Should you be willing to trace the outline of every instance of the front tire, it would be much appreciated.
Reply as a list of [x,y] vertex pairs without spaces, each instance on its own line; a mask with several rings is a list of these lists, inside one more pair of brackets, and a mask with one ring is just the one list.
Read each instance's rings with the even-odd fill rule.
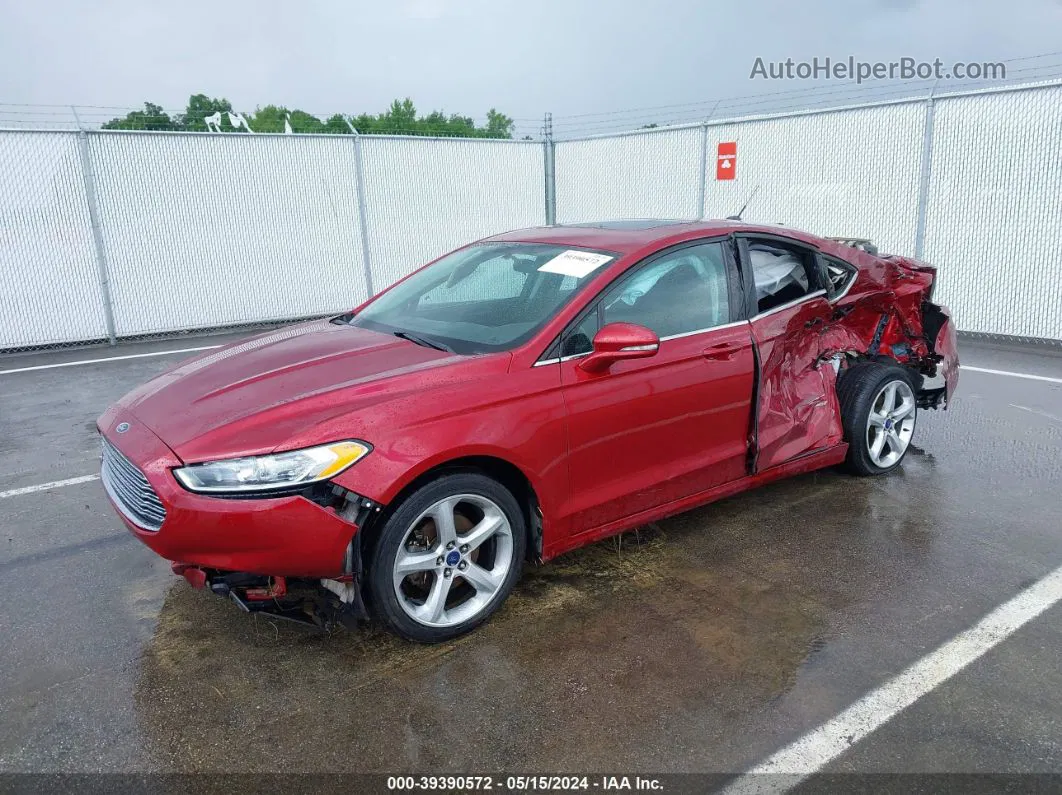
[[864,476],[880,475],[891,471],[900,465],[909,447],[917,422],[917,401],[914,377],[906,368],[896,363],[876,362],[860,362],[850,367],[840,375],[837,386],[844,436],[849,445],[846,466],[853,473]]
[[371,606],[377,619],[397,635],[422,643],[435,643],[449,640],[474,629],[488,619],[503,603],[519,578],[526,549],[526,527],[523,513],[515,497],[497,481],[477,473],[446,474],[424,485],[405,498],[385,522],[372,554],[368,576]]

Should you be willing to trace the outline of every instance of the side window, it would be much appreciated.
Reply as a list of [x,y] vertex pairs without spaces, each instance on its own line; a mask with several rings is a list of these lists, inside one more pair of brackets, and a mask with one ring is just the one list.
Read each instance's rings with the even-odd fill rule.
[[726,262],[722,243],[706,243],[677,250],[639,268],[608,291],[602,300],[604,324],[615,322],[631,322],[650,328],[661,338],[706,329],[729,322],[730,316]]
[[564,357],[588,353],[592,352],[592,341],[600,327],[596,304],[586,317],[564,335],[560,355]]
[[856,277],[857,269],[849,263],[830,257],[824,257],[827,283],[827,289],[832,299],[845,291]]
[[615,322],[635,323],[651,329],[661,338],[707,329],[730,322],[730,314],[726,259],[722,243],[707,243],[680,249],[635,269],[608,290],[586,315],[563,335],[559,355],[565,357],[592,352],[592,339],[602,325]]
[[758,312],[762,313],[800,298],[816,290],[810,277],[814,270],[814,254],[797,246],[792,247],[770,240],[749,240],[747,248],[755,286]]
[[420,300],[420,306],[442,304],[509,299],[520,296],[528,276],[524,273],[514,268],[512,261],[506,257],[497,257],[478,264],[472,272],[452,285],[448,282],[443,282],[422,296]]

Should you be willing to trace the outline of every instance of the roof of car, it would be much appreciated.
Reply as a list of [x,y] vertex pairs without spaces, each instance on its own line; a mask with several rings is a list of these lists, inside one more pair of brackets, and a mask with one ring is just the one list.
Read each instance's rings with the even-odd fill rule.
[[738,231],[780,235],[814,245],[821,245],[825,240],[807,233],[781,226],[753,224],[741,221],[725,220],[633,219],[562,224],[509,231],[486,239],[493,242],[533,242],[552,243],[627,253],[654,243],[663,245],[701,236],[725,235]]

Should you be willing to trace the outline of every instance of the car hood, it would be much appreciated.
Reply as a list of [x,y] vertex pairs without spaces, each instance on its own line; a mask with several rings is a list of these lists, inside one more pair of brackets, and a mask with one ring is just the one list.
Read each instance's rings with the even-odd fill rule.
[[[326,321],[316,321],[268,333],[212,351],[182,363],[128,394],[120,403],[115,418],[130,414],[147,426],[185,462],[259,454],[283,447],[285,440],[331,418],[388,399],[408,389],[425,387],[424,371],[451,368],[474,359],[445,353],[385,334]],[[350,436],[356,436],[359,429],[352,427]]]

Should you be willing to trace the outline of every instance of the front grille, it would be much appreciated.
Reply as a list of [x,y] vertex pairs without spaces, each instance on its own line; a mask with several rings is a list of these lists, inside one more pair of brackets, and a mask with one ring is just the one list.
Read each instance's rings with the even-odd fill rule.
[[161,527],[166,515],[164,507],[143,473],[119,451],[102,436],[102,462],[101,479],[106,490],[121,512],[132,522],[145,530],[156,531]]

